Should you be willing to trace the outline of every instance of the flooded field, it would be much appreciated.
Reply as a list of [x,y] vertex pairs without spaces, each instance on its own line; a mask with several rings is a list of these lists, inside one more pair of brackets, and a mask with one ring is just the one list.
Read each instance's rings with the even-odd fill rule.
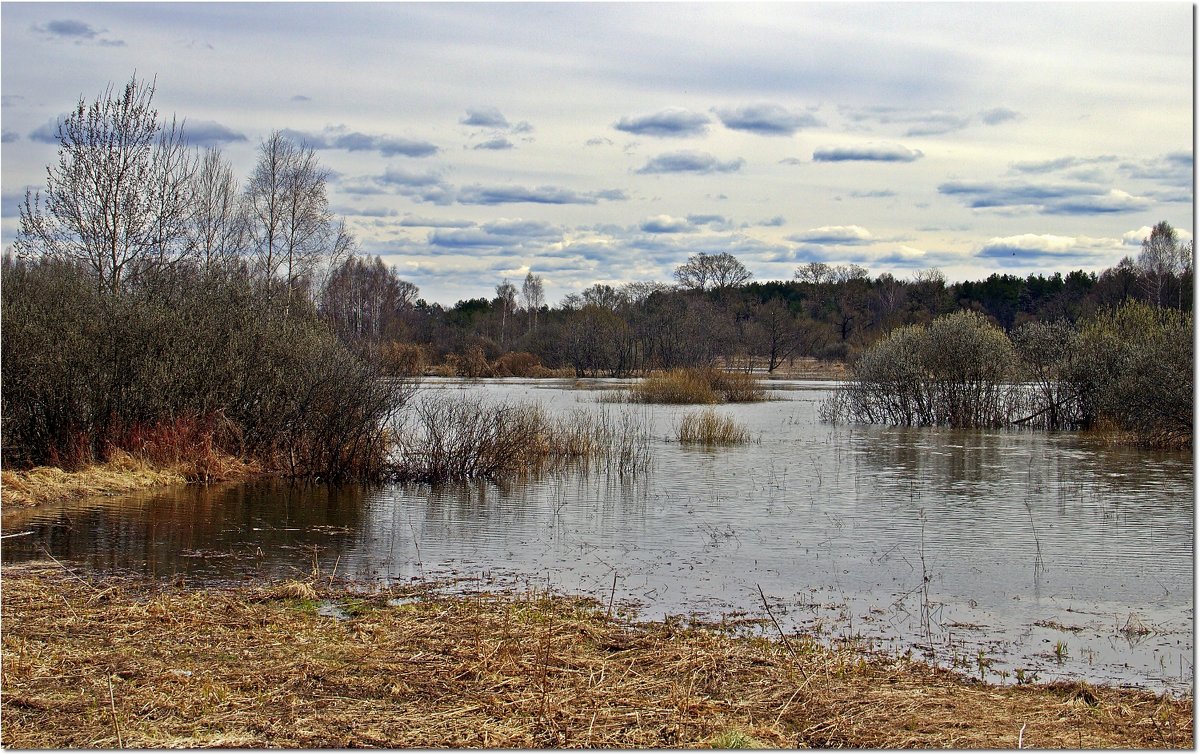
[[0,555],[6,563],[49,555],[95,572],[132,572],[196,583],[320,573],[383,581],[453,579],[462,589],[534,588],[586,593],[647,619],[684,614],[717,621],[768,618],[760,592],[785,630],[806,629],[830,638],[857,637],[891,652],[911,652],[995,681],[1075,679],[1189,692],[1193,681],[1194,479],[1192,453],[1162,453],[1117,447],[1075,434],[831,426],[817,422],[817,408],[830,386],[806,381],[772,383],[772,402],[717,407],[750,429],[751,443],[708,450],[670,441],[675,425],[690,408],[598,403],[615,381],[500,381],[484,383],[431,381],[422,389],[540,404],[549,411],[635,412],[653,434],[651,470],[626,478],[600,470],[563,472],[520,484],[411,485],[369,490],[288,487],[277,483],[188,489],[116,499],[97,499],[4,514]]

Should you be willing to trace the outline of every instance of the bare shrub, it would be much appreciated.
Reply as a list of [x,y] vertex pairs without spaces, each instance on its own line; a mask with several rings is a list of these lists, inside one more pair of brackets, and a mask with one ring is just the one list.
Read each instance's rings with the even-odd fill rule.
[[595,465],[624,475],[643,471],[650,462],[648,435],[643,422],[627,413],[616,421],[609,413],[577,410],[564,417],[552,418],[538,405],[491,404],[478,397],[465,398],[434,395],[425,397],[414,406],[396,446],[395,476],[400,480],[432,482],[478,478],[496,480],[524,477],[575,463],[589,469]]

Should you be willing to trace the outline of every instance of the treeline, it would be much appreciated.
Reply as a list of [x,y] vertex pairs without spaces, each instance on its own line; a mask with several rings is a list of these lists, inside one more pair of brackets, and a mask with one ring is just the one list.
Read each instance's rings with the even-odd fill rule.
[[[863,266],[808,263],[798,267],[792,281],[749,282],[750,274],[732,254],[696,254],[676,270],[675,283],[637,282],[616,287],[600,284],[568,296],[556,307],[535,304],[506,280],[496,286],[496,296],[463,300],[448,308],[419,299],[418,292],[378,259],[372,263],[356,261],[343,270],[347,283],[323,302],[324,310],[347,340],[366,346],[391,345],[398,369],[421,369],[434,363],[463,376],[504,375],[546,368],[568,368],[577,375],[632,376],[655,370],[710,365],[715,361],[773,372],[798,356],[849,362],[897,327],[930,323],[942,315],[960,311],[977,312],[1010,334],[1029,322],[1079,323],[1131,300],[1183,311],[1192,310],[1192,243],[1180,243],[1176,233],[1165,221],[1154,228],[1136,259],[1128,257],[1100,274],[1077,271],[1064,274],[1019,276],[996,273],[983,280],[948,283],[937,269],[923,270],[906,281],[885,273],[873,278]],[[530,272],[521,291],[540,290],[540,280]]]
[[4,464],[18,466],[51,464],[72,468],[125,452],[187,467],[189,474],[204,479],[218,476],[222,458],[230,456],[286,473],[332,480],[381,476],[389,448],[388,426],[405,399],[403,386],[381,378],[377,365],[346,345],[317,309],[317,292],[329,288],[332,273],[352,252],[353,240],[329,210],[325,192],[326,175],[310,150],[275,133],[262,143],[254,172],[240,184],[219,152],[189,149],[182,126],[160,121],[151,104],[154,84],[134,80],[78,107],[59,124],[59,160],[48,168],[45,191],[25,196],[15,252],[4,257],[0,373]]

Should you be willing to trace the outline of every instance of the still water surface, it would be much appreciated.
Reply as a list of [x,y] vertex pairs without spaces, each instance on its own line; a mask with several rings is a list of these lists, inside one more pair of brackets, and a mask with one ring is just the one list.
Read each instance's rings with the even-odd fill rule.
[[1077,434],[829,426],[817,421],[817,407],[831,386],[813,381],[772,382],[772,402],[718,408],[751,429],[753,443],[708,451],[668,440],[681,415],[696,408],[596,403],[615,381],[496,381],[427,381],[422,390],[537,403],[552,411],[638,412],[653,431],[651,470],[635,477],[569,472],[522,484],[405,485],[369,490],[290,487],[268,482],[83,501],[3,514],[4,535],[0,552],[5,563],[51,555],[97,572],[130,572],[197,583],[309,574],[312,568],[365,580],[459,579],[467,589],[542,588],[587,593],[652,618],[683,614],[712,619],[765,616],[760,587],[785,630],[809,629],[830,639],[859,636],[886,650],[915,653],[980,674],[995,682],[1035,675],[1039,681],[1076,678],[1181,692],[1193,687],[1194,476],[1192,455],[1114,447]]

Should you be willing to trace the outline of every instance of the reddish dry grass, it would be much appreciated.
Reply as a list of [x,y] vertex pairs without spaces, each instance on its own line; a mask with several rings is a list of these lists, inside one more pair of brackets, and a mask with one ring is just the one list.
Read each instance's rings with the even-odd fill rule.
[[[226,746],[233,747],[695,747],[741,740],[775,747],[1016,748],[1191,748],[1193,701],[1080,684],[996,688],[909,661],[865,655],[851,648],[829,650],[801,637],[790,645],[669,623],[630,625],[608,619],[593,602],[568,598],[496,596],[437,597],[427,593],[415,602],[389,607],[386,594],[359,595],[318,580],[249,588],[193,590],[132,581],[86,582],[55,565],[31,564],[3,569],[2,745],[13,748]],[[345,621],[318,615],[313,598],[317,593],[353,614]]]

